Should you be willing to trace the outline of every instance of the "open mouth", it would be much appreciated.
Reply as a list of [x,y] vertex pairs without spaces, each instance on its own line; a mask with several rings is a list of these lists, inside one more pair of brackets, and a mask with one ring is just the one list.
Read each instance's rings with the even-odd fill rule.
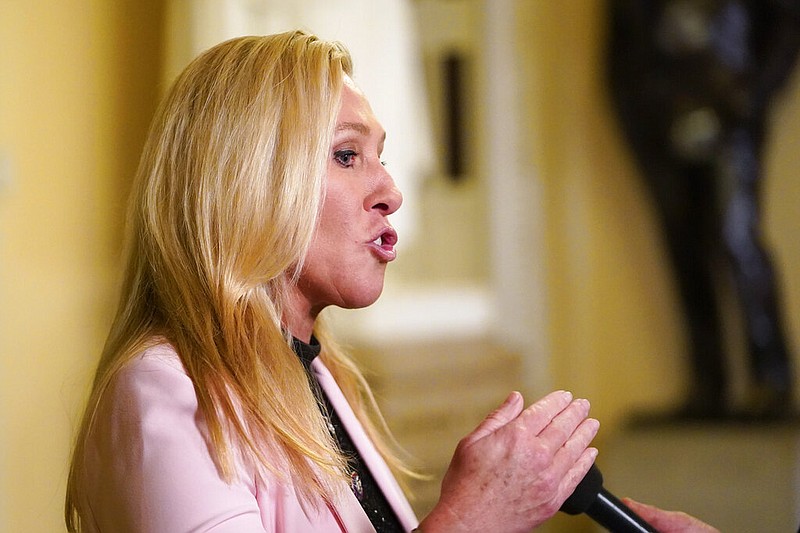
[[396,243],[398,239],[396,233],[393,229],[389,228],[382,233],[371,242],[376,245],[382,248],[393,248]]
[[394,228],[389,227],[379,234],[375,239],[369,242],[374,247],[373,249],[381,261],[388,262],[394,260],[397,254],[395,248],[398,238]]

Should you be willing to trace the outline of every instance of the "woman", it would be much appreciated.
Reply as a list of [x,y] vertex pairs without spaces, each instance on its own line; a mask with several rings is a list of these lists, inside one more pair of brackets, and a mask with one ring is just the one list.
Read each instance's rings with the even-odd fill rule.
[[[189,65],[173,85],[152,126],[132,194],[128,225],[127,268],[118,312],[101,359],[73,455],[66,501],[66,520],[69,531],[408,531],[419,524],[393,477],[407,472],[393,451],[370,391],[354,364],[332,343],[318,315],[329,304],[352,309],[372,304],[381,293],[386,265],[394,259],[397,237],[388,220],[403,200],[380,159],[385,134],[352,80],[351,60],[343,48],[298,31],[271,36],[234,39],[210,49]],[[472,433],[460,442],[442,486],[441,500],[419,526],[423,531],[526,531],[553,515],[589,468],[597,452],[589,446],[599,424],[588,416],[588,403],[559,390],[524,410],[522,397],[515,392]]]

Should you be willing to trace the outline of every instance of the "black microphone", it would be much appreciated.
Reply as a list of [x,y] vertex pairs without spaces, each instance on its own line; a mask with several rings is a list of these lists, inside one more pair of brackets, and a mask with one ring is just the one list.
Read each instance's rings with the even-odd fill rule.
[[613,495],[603,488],[602,472],[593,464],[584,478],[577,486],[574,492],[562,505],[560,511],[573,515],[584,513],[612,533],[657,533],[656,529],[636,514]]

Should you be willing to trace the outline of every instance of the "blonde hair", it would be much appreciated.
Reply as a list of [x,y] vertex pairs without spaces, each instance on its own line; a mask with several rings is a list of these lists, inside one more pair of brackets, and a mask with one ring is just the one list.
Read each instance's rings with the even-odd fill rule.
[[[77,532],[86,509],[81,487],[85,445],[104,394],[117,372],[131,359],[156,342],[172,343],[194,385],[200,410],[207,424],[210,448],[225,481],[236,479],[236,457],[249,458],[260,476],[291,477],[302,497],[311,503],[333,499],[346,463],[327,429],[304,370],[280,325],[288,287],[295,282],[314,230],[324,192],[324,178],[344,77],[352,73],[351,58],[343,46],[297,31],[268,36],[236,38],[211,48],[192,62],[175,81],[152,123],[130,200],[126,254],[127,263],[118,310],[95,375],[92,392],[76,440],[68,482],[65,515],[68,530]],[[395,469],[403,469],[387,444],[388,436],[365,381],[351,360],[319,329],[325,360],[382,454]]]

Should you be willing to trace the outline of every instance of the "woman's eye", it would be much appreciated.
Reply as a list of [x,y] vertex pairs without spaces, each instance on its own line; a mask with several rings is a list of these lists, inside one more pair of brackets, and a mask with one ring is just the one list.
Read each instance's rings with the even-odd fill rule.
[[342,150],[334,152],[334,159],[341,165],[345,167],[351,167],[354,162],[354,158],[358,155],[356,151],[347,149],[349,150]]

